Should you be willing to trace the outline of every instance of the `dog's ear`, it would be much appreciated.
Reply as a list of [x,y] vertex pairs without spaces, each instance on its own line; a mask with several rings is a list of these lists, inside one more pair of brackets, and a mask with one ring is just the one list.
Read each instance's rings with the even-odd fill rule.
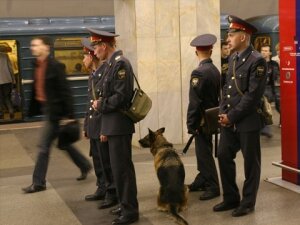
[[159,128],[156,132],[159,134],[163,134],[165,131],[165,127],[161,127],[163,128]]
[[151,142],[152,144],[155,140],[155,134],[152,130],[148,128],[149,134],[149,141],[151,146]]

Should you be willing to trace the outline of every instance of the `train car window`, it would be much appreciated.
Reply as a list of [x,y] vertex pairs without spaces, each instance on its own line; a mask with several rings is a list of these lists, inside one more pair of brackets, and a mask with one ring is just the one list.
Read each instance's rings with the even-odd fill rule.
[[258,51],[260,51],[261,46],[266,44],[271,45],[271,37],[268,35],[260,35],[256,37],[255,36],[254,43],[254,48]]
[[81,38],[73,37],[69,37],[67,38],[59,38],[54,41],[54,57],[59,61],[65,64],[66,68],[67,75],[79,75],[88,74],[88,73],[87,69],[83,66],[82,62],[83,58],[83,53],[82,49]]
[[[21,86],[21,79],[19,71],[18,60],[18,48],[16,40],[0,40],[0,52],[6,54],[7,54],[11,66],[12,72],[12,83],[6,83],[0,84],[0,122],[5,122],[13,120],[21,120],[23,117],[22,109]],[[9,95],[6,94],[9,93]],[[3,65],[5,64],[0,64]],[[7,71],[9,70],[4,70]]]

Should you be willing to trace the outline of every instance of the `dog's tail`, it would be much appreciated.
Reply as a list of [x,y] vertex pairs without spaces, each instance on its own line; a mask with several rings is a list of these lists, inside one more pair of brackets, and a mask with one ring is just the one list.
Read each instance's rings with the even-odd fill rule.
[[170,212],[174,218],[175,218],[177,223],[181,225],[188,225],[188,223],[182,216],[178,214],[177,204],[170,204]]

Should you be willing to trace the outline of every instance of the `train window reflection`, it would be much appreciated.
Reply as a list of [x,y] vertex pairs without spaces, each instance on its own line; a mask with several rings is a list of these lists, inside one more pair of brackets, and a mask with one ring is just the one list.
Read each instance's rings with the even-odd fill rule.
[[59,61],[65,64],[66,68],[67,75],[78,75],[87,74],[88,72],[84,66],[82,65],[83,53],[82,49],[81,38],[73,37],[70,37],[66,38],[59,38],[55,40],[54,45],[54,57]]

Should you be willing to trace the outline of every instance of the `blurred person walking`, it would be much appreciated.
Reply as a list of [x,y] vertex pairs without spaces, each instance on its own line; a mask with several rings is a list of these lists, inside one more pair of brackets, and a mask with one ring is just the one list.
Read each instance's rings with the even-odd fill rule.
[[[32,185],[22,189],[26,193],[32,193],[45,190],[46,188],[46,175],[48,167],[50,150],[53,141],[58,137],[60,126],[60,121],[65,118],[74,119],[73,105],[73,101],[70,88],[66,79],[65,66],[61,63],[50,57],[50,51],[52,44],[50,39],[46,36],[41,36],[32,39],[30,48],[33,56],[37,57],[34,63],[34,80],[32,92],[32,97],[29,109],[29,117],[43,113],[45,114],[45,123],[39,145],[38,144],[39,150],[33,174]],[[74,146],[67,144],[64,148],[72,160],[80,170],[81,172],[80,180],[87,178],[87,174],[91,169],[91,164]]]

